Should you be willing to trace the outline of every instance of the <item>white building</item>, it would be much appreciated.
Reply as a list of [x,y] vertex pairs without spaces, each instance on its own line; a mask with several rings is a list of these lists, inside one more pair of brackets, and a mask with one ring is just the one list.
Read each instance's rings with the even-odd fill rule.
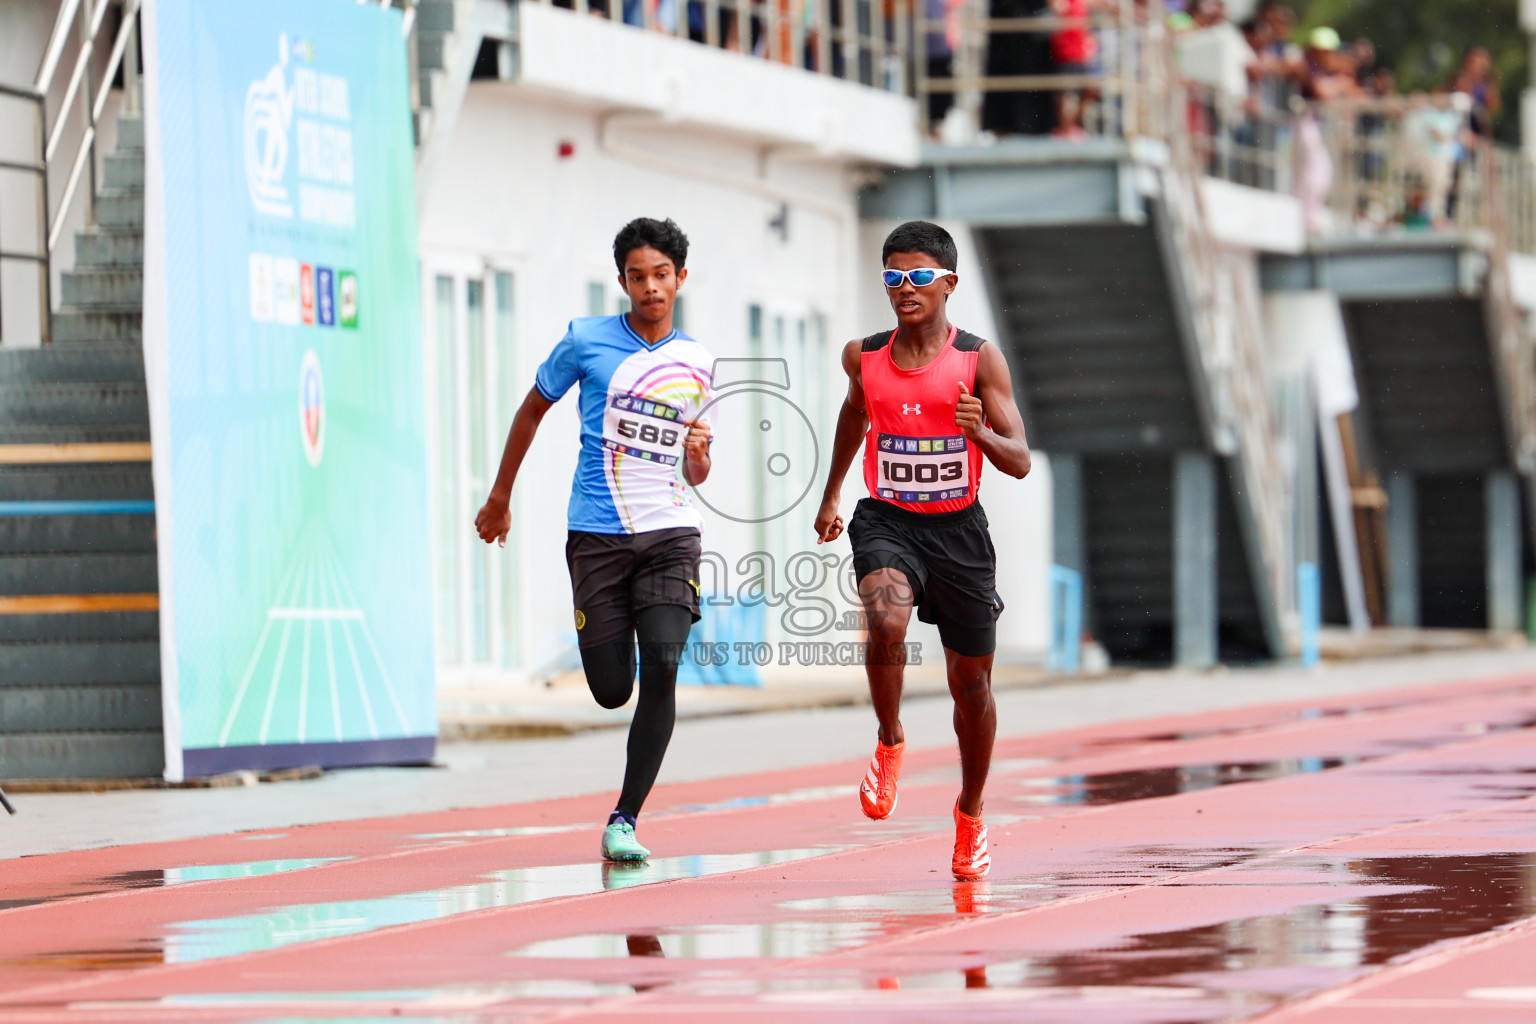
[[[781,641],[849,642],[859,638],[839,617],[850,607],[812,533],[844,380],[838,363],[841,344],[893,323],[876,275],[886,223],[860,223],[857,194],[867,168],[913,164],[920,148],[915,105],[897,93],[548,6],[522,4],[499,63],[494,40],[479,48],[481,72],[498,65],[515,73],[466,81],[456,116],[440,119],[422,153],[420,230],[432,440],[439,653],[445,685],[539,680],[576,664],[564,545],[566,502],[577,453],[576,403],[570,396],[549,414],[523,468],[514,496],[512,533],[505,551],[483,547],[469,527],[492,478],[512,414],[571,317],[619,311],[625,303],[611,255],[612,235],[634,216],[671,217],[690,235],[689,278],[680,295],[680,326],[722,358],[781,360],[725,370],[720,382],[789,377],[722,400],[713,475],[705,485],[705,592],[723,569],[723,593],[735,596],[771,563],[775,583],[759,612],[716,606],[704,626],[724,629],[733,614],[732,640],[763,640],[775,646],[766,679],[782,678]],[[983,499],[1029,527],[995,531],[1007,613],[1000,638],[1004,658],[1039,658],[1047,645],[1046,577],[1050,536],[1048,482],[1039,470],[1024,483],[988,472]],[[971,274],[954,300],[954,320],[984,336],[995,334],[981,274]],[[844,518],[865,493],[857,461],[844,487]],[[953,225],[962,245],[962,273],[975,267],[962,226]],[[942,658],[935,633],[923,626],[926,659]],[[474,25],[493,39],[501,26],[486,21],[486,3]],[[846,539],[830,550],[846,561]]]

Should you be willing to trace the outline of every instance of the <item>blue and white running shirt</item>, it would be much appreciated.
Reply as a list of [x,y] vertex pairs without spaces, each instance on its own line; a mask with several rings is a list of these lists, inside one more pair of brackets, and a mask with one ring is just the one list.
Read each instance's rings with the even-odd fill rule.
[[580,383],[581,449],[568,511],[569,530],[608,534],[630,534],[679,527],[701,528],[701,520],[682,481],[678,466],[685,456],[686,420],[701,417],[713,425],[713,410],[705,411],[711,400],[712,358],[700,343],[675,330],[653,346],[632,329],[626,315],[576,318],[536,374],[536,386],[545,399],[555,403],[574,385]]

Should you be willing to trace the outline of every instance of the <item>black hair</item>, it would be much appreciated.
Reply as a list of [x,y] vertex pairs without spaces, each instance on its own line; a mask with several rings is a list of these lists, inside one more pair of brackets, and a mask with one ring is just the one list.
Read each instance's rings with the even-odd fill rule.
[[636,249],[652,247],[670,259],[677,270],[684,269],[689,245],[687,237],[676,223],[670,219],[663,220],[641,217],[631,221],[622,228],[615,237],[613,245],[614,258],[620,274],[624,273],[627,256]]
[[892,230],[885,240],[882,251],[882,264],[886,263],[893,253],[908,252],[923,253],[932,257],[946,270],[957,271],[958,253],[956,243],[948,231],[936,224],[921,220],[905,222]]

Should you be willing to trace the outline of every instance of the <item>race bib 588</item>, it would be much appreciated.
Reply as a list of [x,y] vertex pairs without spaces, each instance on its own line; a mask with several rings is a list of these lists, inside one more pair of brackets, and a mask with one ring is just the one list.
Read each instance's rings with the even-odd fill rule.
[[876,446],[879,462],[876,478],[879,498],[910,503],[938,502],[965,497],[969,491],[969,455],[966,437],[913,438],[882,433],[878,435]]
[[669,405],[629,394],[610,394],[603,425],[602,442],[605,448],[643,460],[671,466],[679,462],[687,430],[681,410]]

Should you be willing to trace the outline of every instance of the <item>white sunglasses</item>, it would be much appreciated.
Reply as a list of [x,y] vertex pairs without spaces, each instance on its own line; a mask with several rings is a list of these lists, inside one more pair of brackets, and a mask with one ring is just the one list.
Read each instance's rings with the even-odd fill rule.
[[882,281],[887,289],[895,289],[901,287],[905,281],[909,280],[916,287],[927,287],[942,277],[953,276],[956,272],[945,269],[929,268],[919,268],[906,271],[887,269],[882,272]]

